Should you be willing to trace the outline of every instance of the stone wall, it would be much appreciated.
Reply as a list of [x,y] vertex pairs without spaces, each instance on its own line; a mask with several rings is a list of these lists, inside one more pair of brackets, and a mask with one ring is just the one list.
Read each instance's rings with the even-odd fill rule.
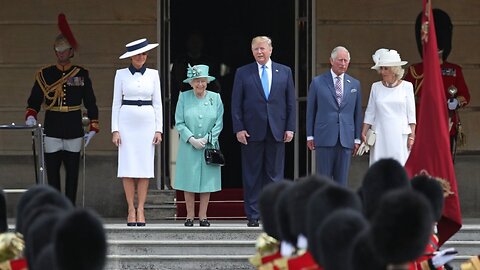
[[[100,113],[100,125],[101,131],[92,141],[89,147],[91,151],[114,151],[115,149],[111,142],[110,127],[111,107],[115,70],[127,66],[131,62],[117,59],[125,50],[125,45],[129,42],[144,37],[148,38],[152,42],[157,42],[157,1],[147,0],[129,1],[125,0],[107,1],[63,1],[59,0],[43,1],[19,1],[1,0],[0,18],[0,124],[7,124],[14,123],[23,124],[26,102],[33,84],[35,72],[41,67],[55,63],[56,59],[53,50],[53,41],[58,34],[57,17],[60,12],[65,14],[75,37],[79,44],[79,49],[72,60],[74,64],[81,65],[89,70],[95,92]],[[22,135],[18,138],[10,133],[0,133],[0,152],[7,151],[27,151],[30,147],[25,141]],[[156,68],[156,54],[152,53],[146,63],[151,67]]]

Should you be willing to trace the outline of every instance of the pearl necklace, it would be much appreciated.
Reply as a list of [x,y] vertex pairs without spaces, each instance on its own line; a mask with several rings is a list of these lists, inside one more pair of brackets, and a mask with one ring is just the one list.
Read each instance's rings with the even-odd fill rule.
[[399,85],[400,81],[401,80],[396,80],[392,83],[390,83],[383,81],[382,82],[383,85],[388,88],[393,88]]

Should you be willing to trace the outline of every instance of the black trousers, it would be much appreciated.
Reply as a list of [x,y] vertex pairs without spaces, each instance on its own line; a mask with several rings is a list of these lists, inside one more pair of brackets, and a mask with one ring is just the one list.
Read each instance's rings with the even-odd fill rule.
[[75,205],[78,182],[79,169],[80,161],[80,152],[59,151],[52,153],[45,153],[45,159],[47,172],[48,184],[60,191],[61,191],[60,169],[63,162],[65,169],[66,180],[65,178],[65,194],[70,201]]

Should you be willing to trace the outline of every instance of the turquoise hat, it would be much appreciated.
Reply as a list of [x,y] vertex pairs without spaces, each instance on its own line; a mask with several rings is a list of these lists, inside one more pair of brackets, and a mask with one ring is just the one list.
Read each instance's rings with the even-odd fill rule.
[[207,78],[208,82],[215,80],[215,77],[211,76],[208,75],[209,69],[210,68],[206,65],[194,65],[193,67],[189,64],[188,63],[187,74],[187,79],[183,80],[184,83],[190,83],[193,79],[200,78]]

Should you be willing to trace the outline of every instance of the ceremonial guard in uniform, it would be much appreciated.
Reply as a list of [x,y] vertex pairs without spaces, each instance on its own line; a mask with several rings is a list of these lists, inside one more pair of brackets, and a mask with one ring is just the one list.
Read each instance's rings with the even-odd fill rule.
[[[92,137],[99,132],[98,115],[98,110],[94,93],[88,71],[82,67],[72,64],[70,60],[74,55],[77,43],[69,27],[64,15],[60,14],[58,18],[58,23],[61,33],[55,39],[53,48],[57,59],[57,63],[40,69],[35,75],[35,82],[28,100],[28,105],[25,117],[27,125],[37,125],[37,115],[43,103],[45,114],[44,120],[45,146],[45,155],[48,183],[57,189],[61,191],[60,178],[60,168],[63,162],[66,171],[65,190],[66,195],[75,205],[80,159],[80,153],[85,136],[85,147]],[[82,123],[82,112],[81,108],[82,102],[87,110],[87,115],[90,120],[89,131],[85,132]]]
[[[468,104],[470,100],[470,94],[464,79],[461,66],[446,61],[451,50],[452,34],[452,24],[449,15],[441,9],[433,9],[438,50],[441,66],[441,70],[446,98],[446,106],[448,106],[450,135],[450,144],[453,159],[455,156],[457,141],[459,146],[465,143],[465,139],[462,130],[458,109],[462,108]],[[418,108],[423,82],[423,62],[412,65],[408,68],[405,80],[413,82],[417,105],[417,112],[419,112]],[[416,39],[419,52],[422,54],[422,46],[420,29],[421,27],[421,13],[417,18],[415,26],[416,30]]]

